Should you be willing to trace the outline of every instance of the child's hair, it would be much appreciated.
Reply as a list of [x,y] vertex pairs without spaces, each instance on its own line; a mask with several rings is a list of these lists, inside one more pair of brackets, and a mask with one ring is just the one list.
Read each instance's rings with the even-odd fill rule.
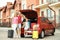
[[33,27],[33,30],[36,30],[36,32],[39,25],[35,24]]

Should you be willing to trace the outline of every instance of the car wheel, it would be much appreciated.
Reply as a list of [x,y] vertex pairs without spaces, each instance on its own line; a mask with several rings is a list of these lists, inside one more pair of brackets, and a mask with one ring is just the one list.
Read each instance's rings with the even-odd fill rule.
[[45,34],[45,32],[43,30],[40,35],[41,38],[44,38]]
[[54,35],[54,33],[51,34]]
[[24,35],[21,35],[21,38],[24,38]]
[[54,28],[52,33],[50,34],[54,35],[55,29],[56,28]]

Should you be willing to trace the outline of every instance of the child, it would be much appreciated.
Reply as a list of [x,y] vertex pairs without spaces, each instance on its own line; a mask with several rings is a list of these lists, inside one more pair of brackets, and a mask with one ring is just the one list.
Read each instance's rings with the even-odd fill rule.
[[38,40],[38,31],[37,30],[38,28],[36,24],[33,26],[33,30],[32,35],[33,40]]
[[25,25],[24,29],[25,29],[26,32],[30,27],[30,23],[26,17]]

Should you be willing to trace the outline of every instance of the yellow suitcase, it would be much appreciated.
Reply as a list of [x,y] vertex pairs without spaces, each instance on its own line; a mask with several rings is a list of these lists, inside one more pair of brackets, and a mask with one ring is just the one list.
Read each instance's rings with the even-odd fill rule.
[[38,31],[33,31],[32,36],[32,38],[38,38]]

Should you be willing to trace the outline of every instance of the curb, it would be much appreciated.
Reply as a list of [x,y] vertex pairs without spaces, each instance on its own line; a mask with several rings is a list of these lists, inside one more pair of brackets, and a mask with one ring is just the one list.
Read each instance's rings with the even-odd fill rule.
[[11,30],[13,28],[2,27],[0,27],[0,30],[5,31]]

